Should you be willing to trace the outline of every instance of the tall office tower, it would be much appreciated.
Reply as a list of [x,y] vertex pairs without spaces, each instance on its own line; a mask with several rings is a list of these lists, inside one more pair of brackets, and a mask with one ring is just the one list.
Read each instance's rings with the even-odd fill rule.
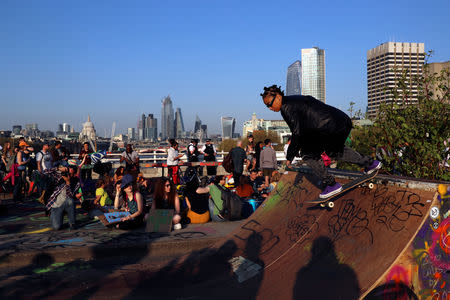
[[201,129],[201,121],[198,116],[197,114],[196,117],[196,118],[194,126],[194,133],[195,133]]
[[58,132],[63,132],[63,124],[58,124]]
[[70,132],[70,125],[68,123],[64,123],[62,124],[63,126],[63,131],[66,132]]
[[422,74],[425,56],[424,43],[407,43],[387,42],[367,51],[367,74],[368,96],[368,103],[367,112],[369,118],[373,118],[377,115],[380,103],[391,103],[393,100],[393,94],[389,89],[396,87],[396,79],[406,71],[407,85],[407,89],[411,92],[408,100],[408,104],[412,104],[417,103],[418,97],[418,87],[412,82],[413,76]]
[[141,118],[139,120],[138,118],[137,129],[137,139],[140,140],[144,140],[145,138],[145,114],[142,114]]
[[134,140],[136,139],[135,128],[128,128],[127,131],[128,140]]
[[185,131],[183,119],[180,107],[176,109],[174,124],[175,137],[177,138],[181,138],[185,136]]
[[22,131],[22,126],[20,125],[15,125],[12,127],[12,131],[14,135],[20,135],[21,129]]
[[[438,63],[440,62],[433,63],[429,63],[428,66],[428,73],[431,74],[437,73],[439,75],[445,69],[450,72],[450,61],[446,61],[448,62],[444,62]],[[440,99],[442,99],[447,102],[445,103],[450,103],[450,100],[448,96],[444,98],[443,98],[444,96],[445,90],[442,90],[438,89],[438,82],[434,82],[436,83],[432,84],[431,91],[434,95]],[[450,86],[449,82],[448,81],[446,85],[447,90]]]
[[207,131],[207,126],[206,124],[202,124],[201,127],[201,129],[203,133],[205,138],[209,137],[208,136]]
[[316,47],[312,47],[314,48],[301,49],[301,91],[302,95],[309,95],[325,103],[326,101],[325,69],[325,51]]
[[301,64],[298,60],[292,64],[288,67],[287,73],[286,88],[286,94],[287,96],[296,95],[301,95]]
[[162,140],[166,140],[168,138],[173,138],[174,136],[174,112],[172,102],[172,101],[169,95],[162,100],[161,121],[161,136]]
[[149,140],[153,142],[157,140],[157,119],[153,117],[155,116],[152,114],[148,114],[148,115],[145,122],[145,139]]
[[222,133],[222,139],[229,138],[227,139],[233,138],[235,127],[235,122],[236,124],[235,118],[231,117],[221,117]]

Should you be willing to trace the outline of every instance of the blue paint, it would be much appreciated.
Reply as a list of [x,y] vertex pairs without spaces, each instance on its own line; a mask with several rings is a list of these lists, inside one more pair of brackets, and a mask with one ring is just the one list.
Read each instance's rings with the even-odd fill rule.
[[74,239],[58,240],[59,241],[50,242],[48,243],[59,244],[70,244],[80,242],[84,241],[83,240],[82,238],[74,238]]

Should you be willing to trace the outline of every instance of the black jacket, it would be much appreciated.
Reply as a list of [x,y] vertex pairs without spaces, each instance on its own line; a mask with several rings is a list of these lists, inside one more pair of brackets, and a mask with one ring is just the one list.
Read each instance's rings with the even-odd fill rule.
[[351,120],[345,113],[338,109],[328,105],[310,96],[284,96],[282,102],[281,113],[284,119],[287,123],[292,133],[291,143],[287,152],[287,160],[292,161],[301,148],[302,155],[306,155],[318,157],[325,151],[329,156],[334,157],[343,150],[344,144],[351,130],[352,126]]
[[242,174],[243,172],[243,165],[246,158],[246,154],[245,150],[240,147],[236,147],[230,150],[234,168],[234,173],[237,173]]

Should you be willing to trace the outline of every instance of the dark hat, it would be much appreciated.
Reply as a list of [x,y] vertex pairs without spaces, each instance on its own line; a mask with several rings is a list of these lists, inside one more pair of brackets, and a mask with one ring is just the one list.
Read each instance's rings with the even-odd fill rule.
[[133,182],[133,178],[132,175],[128,174],[124,175],[122,179],[121,188],[123,188],[132,183]]
[[210,142],[211,140],[212,139],[208,138],[207,137],[206,142]]

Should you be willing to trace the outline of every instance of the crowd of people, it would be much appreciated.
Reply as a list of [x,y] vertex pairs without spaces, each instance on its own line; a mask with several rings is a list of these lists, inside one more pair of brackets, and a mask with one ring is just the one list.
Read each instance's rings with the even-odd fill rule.
[[[1,150],[1,174],[2,190],[13,191],[13,201],[19,201],[33,193],[44,206],[52,227],[57,230],[63,227],[63,215],[68,215],[69,228],[76,228],[76,206],[87,212],[97,211],[104,212],[123,210],[130,213],[114,226],[123,230],[143,226],[151,209],[169,209],[174,211],[172,222],[174,229],[180,229],[183,225],[191,223],[205,223],[211,221],[221,222],[226,220],[225,209],[222,194],[225,190],[230,190],[240,198],[243,204],[250,198],[262,202],[274,187],[280,178],[277,168],[276,156],[270,140],[254,144],[250,135],[248,146],[244,149],[241,142],[232,151],[235,167],[231,176],[217,175],[217,165],[206,166],[207,176],[203,176],[203,167],[194,164],[181,173],[180,159],[184,154],[179,152],[177,140],[171,139],[167,157],[168,177],[146,178],[140,171],[139,156],[130,143],[120,157],[121,166],[114,171],[102,165],[87,142],[83,144],[80,153],[71,156],[58,140],[52,145],[44,141],[41,149],[37,151],[22,139],[15,148],[8,142],[4,144]],[[203,157],[204,162],[216,162],[217,150],[209,138],[202,147],[198,147],[198,141],[193,139],[187,148],[188,162],[196,163]],[[98,173],[98,179],[92,180],[92,170]]]

